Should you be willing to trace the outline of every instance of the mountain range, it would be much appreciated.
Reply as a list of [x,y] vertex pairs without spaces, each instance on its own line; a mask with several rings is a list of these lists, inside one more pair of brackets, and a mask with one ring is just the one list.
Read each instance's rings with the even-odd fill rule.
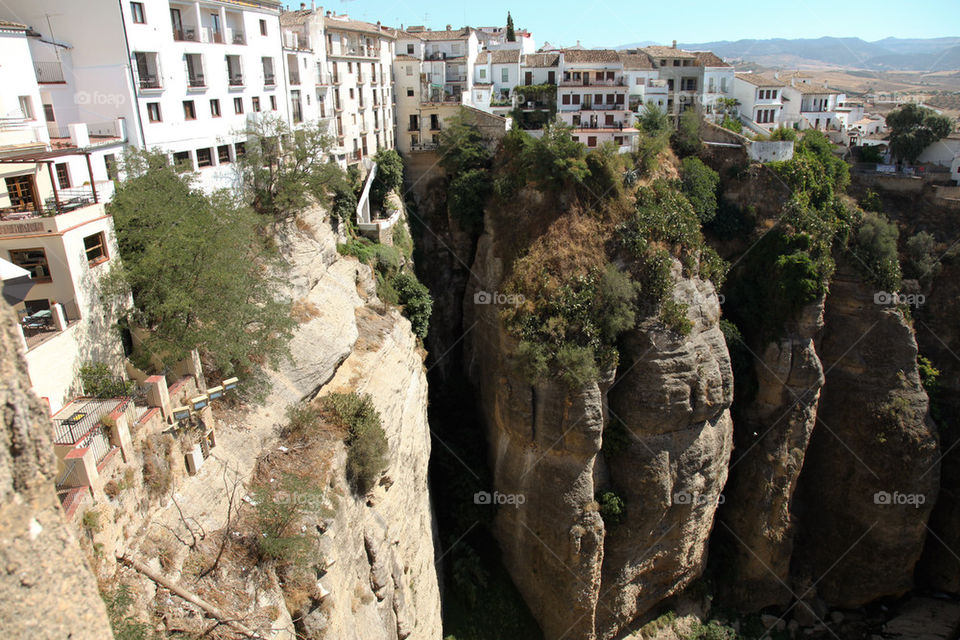
[[[960,69],[960,37],[946,37],[926,39],[904,39],[891,37],[871,42],[858,38],[821,37],[814,39],[743,39],[735,41],[720,41],[697,43],[679,43],[679,47],[691,50],[709,50],[727,59],[740,59],[770,65],[782,64],[792,66],[800,64],[825,65],[876,70],[905,70],[938,71]],[[639,42],[620,46],[619,49],[633,48],[655,44],[651,42]]]

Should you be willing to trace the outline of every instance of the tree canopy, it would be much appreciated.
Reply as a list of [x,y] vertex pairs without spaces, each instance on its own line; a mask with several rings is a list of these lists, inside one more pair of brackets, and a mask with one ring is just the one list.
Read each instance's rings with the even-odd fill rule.
[[891,128],[890,139],[890,151],[896,158],[910,162],[914,162],[929,145],[940,140],[950,134],[954,125],[947,116],[940,115],[931,109],[913,103],[909,103],[888,113],[886,119],[886,125]]
[[507,41],[512,42],[516,41],[514,25],[512,17],[509,11],[508,12],[506,27],[506,37]]
[[124,159],[125,180],[119,183],[107,212],[112,213],[123,264],[112,271],[106,288],[113,293],[133,292],[134,307],[128,320],[148,330],[141,345],[146,354],[168,367],[183,359],[192,349],[198,348],[207,363],[223,375],[256,376],[262,364],[275,364],[284,356],[293,326],[287,302],[276,299],[280,281],[270,274],[271,255],[258,236],[259,216],[224,190],[208,195],[191,184],[191,175],[178,173],[163,153],[130,151]]

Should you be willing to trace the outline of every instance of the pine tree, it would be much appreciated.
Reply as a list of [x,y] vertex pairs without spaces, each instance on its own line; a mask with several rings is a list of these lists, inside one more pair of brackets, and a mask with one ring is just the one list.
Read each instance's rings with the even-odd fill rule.
[[512,42],[516,40],[514,28],[514,24],[510,13],[508,10],[508,14],[506,26],[506,37],[507,41]]

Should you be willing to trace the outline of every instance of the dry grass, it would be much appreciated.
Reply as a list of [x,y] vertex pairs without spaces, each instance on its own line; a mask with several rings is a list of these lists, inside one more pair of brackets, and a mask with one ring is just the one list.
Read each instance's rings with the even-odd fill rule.
[[312,302],[304,298],[292,302],[290,314],[292,319],[299,324],[304,324],[319,317],[321,313],[318,307]]
[[316,231],[314,227],[309,223],[299,216],[295,218],[295,225],[298,230],[304,234],[309,236],[316,239]]

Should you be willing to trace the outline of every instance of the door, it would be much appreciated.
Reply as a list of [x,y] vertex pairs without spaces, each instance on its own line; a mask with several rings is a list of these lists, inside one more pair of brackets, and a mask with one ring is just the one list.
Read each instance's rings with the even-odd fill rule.
[[211,19],[211,28],[213,36],[213,41],[217,43],[223,43],[221,32],[220,17],[218,13],[210,13]]
[[171,8],[170,11],[172,26],[175,39],[179,40],[183,40],[183,32],[181,14],[180,9]]
[[25,175],[6,178],[6,184],[11,206],[20,211],[37,210],[36,187],[35,180],[33,175]]
[[556,72],[554,71],[549,71],[548,74],[548,84],[556,84]]
[[532,85],[532,72],[528,71],[526,72],[525,73],[525,85]]

